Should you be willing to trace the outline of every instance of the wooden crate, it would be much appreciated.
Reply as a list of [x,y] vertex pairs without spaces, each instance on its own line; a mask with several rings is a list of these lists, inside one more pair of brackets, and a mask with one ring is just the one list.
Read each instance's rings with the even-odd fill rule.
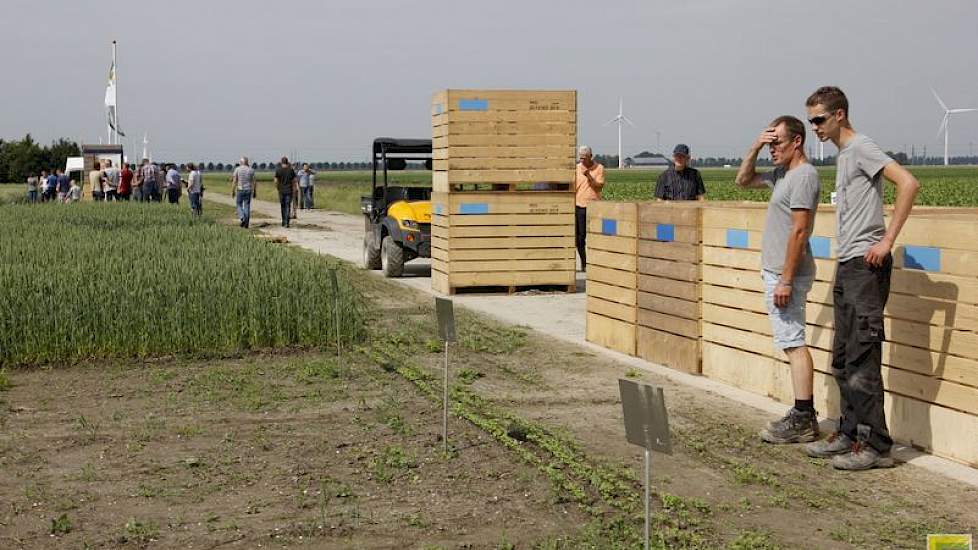
[[469,287],[499,287],[510,292],[526,286],[558,286],[567,291],[574,292],[576,265],[574,235],[574,203],[572,194],[561,192],[545,193],[541,192],[471,193],[459,194],[436,192],[432,194],[432,287],[443,294],[453,294],[457,289]]
[[432,101],[433,163],[433,187],[435,192],[526,191],[572,191],[576,162],[576,91],[457,90],[446,90],[434,94]]
[[700,284],[701,202],[649,202],[639,204],[638,263],[637,355],[646,360],[690,373],[701,373],[700,320]]
[[[883,377],[889,428],[894,438],[942,456],[978,465],[978,306],[978,278],[968,265],[978,265],[978,234],[972,217],[945,211],[924,211],[910,217],[895,250],[891,291],[884,318],[887,340],[883,345]],[[705,207],[703,217],[703,374],[789,403],[792,398],[790,370],[782,354],[773,347],[760,276],[760,242],[765,212],[759,207]],[[816,403],[823,416],[838,416],[838,390],[831,376],[831,351],[834,334],[832,291],[835,267],[835,218],[833,209],[824,205],[820,207],[812,243],[818,272],[807,302],[808,339],[816,370]]]
[[575,290],[574,199],[572,184],[575,176],[576,150],[576,91],[446,90],[434,94],[432,104],[433,159],[432,280],[434,290],[449,294],[466,287],[500,287],[511,292],[524,286],[557,286],[569,291]]
[[587,207],[587,340],[605,347],[631,355],[636,354],[637,286],[637,232],[637,203],[593,201]]

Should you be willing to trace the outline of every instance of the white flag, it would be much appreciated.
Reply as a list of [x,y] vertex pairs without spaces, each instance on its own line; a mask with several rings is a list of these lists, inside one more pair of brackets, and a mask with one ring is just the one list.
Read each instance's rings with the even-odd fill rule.
[[109,78],[105,95],[105,103],[107,114],[107,121],[109,126],[112,130],[117,132],[120,136],[125,137],[125,135],[121,130],[117,128],[116,112],[117,98],[116,99],[115,67],[114,60],[109,72]]

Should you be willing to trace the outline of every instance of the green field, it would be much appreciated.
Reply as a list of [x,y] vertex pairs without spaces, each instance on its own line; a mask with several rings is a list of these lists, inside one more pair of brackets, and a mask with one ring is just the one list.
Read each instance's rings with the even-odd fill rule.
[[[978,207],[978,167],[942,167],[910,167],[923,186],[915,204],[931,206],[951,206]],[[371,175],[370,171],[323,171],[316,174],[316,208],[358,214],[360,196],[369,193]],[[647,200],[651,198],[658,171],[627,169],[623,170],[607,169],[607,186],[602,197],[608,200]],[[768,193],[762,190],[741,190],[734,184],[735,168],[705,168],[701,170],[707,190],[707,200],[744,200],[767,201]],[[390,172],[392,185],[430,185],[430,172],[424,171]],[[205,185],[210,193],[230,193],[229,173],[205,173]],[[0,186],[0,203],[22,200],[24,189],[23,185],[10,184]],[[823,183],[822,202],[829,203],[829,195],[834,188],[835,169],[831,167],[818,169]],[[259,199],[275,200],[271,172],[259,172]],[[886,188],[886,200],[890,204],[894,198],[894,188],[888,184]]]
[[[100,357],[156,356],[163,354],[222,354],[248,349],[285,346],[323,346],[335,344],[334,301],[325,260],[317,256],[290,252],[280,245],[257,240],[250,232],[230,231],[208,219],[193,221],[187,209],[138,204],[83,203],[70,205],[11,205],[0,207],[0,365],[37,364]],[[362,336],[364,305],[356,293],[343,283],[338,298],[341,339],[354,340]]]
[[[978,167],[911,167],[923,186],[915,204],[931,206],[978,206]],[[316,177],[316,208],[359,214],[359,196],[369,193],[371,173],[367,171],[349,171],[345,172],[319,172]],[[623,170],[609,169],[603,198],[607,200],[651,200],[658,171],[627,169]],[[707,190],[707,200],[743,200],[766,201],[769,194],[763,190],[742,190],[734,184],[736,169],[706,168],[701,170]],[[393,183],[399,185],[422,185],[430,183],[430,173],[423,171],[391,172]],[[822,202],[828,204],[830,193],[834,188],[835,168],[827,167],[818,169],[823,183]],[[208,174],[205,179],[223,192],[229,186],[226,174]],[[268,182],[267,191],[260,191],[260,198],[274,199],[270,173],[260,173],[259,180]],[[888,204],[894,200],[894,187],[887,184],[885,193]]]

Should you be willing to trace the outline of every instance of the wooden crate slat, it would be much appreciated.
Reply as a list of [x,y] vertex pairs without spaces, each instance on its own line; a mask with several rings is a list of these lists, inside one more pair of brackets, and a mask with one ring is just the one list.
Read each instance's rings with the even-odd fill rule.
[[636,314],[637,310],[632,306],[602,299],[596,296],[588,295],[586,299],[586,311],[619,320],[634,325],[636,322]]
[[629,289],[635,289],[637,285],[637,274],[633,271],[626,271],[602,266],[589,262],[587,266],[587,280],[609,284]]
[[686,372],[696,374],[701,373],[701,351],[699,339],[695,338],[688,338],[639,325],[636,330],[637,341],[636,348],[636,355],[648,361]]
[[692,320],[645,309],[637,309],[637,324],[647,327],[695,339],[700,338],[700,322],[696,320]]
[[576,134],[568,135],[485,135],[465,134],[463,135],[434,136],[432,141],[434,150],[452,147],[528,147],[545,146],[550,147],[554,146],[576,147]]
[[437,148],[433,148],[433,160],[456,159],[487,158],[500,159],[506,158],[539,159],[558,159],[569,158],[575,162],[577,152],[575,147],[564,145],[507,146],[501,145],[497,146],[457,146]]
[[586,316],[586,340],[606,348],[630,355],[635,355],[636,337],[636,324],[622,321],[594,313],[588,312]]
[[699,264],[669,260],[663,260],[654,258],[640,257],[638,260],[638,272],[642,274],[659,276],[667,278],[685,281],[696,282],[700,281],[700,268]]
[[683,300],[675,298],[648,293],[639,291],[638,294],[638,307],[641,309],[646,309],[691,320],[700,320],[700,303]]
[[462,170],[466,171],[503,170],[575,170],[576,163],[574,157],[554,158],[536,158],[505,157],[501,158],[465,158],[437,159],[433,161],[433,168],[436,172],[447,171],[449,179],[452,179],[453,171]]

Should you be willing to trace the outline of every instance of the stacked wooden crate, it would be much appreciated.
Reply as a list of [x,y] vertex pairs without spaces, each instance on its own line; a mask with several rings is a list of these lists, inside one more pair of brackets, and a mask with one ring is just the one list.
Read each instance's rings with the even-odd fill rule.
[[636,203],[593,201],[587,207],[587,272],[586,337],[588,341],[630,355],[636,354],[637,289],[638,207]]
[[432,288],[448,295],[463,287],[500,287],[512,291],[521,286],[556,285],[572,291],[575,286],[574,209],[573,183],[576,159],[576,91],[445,90],[434,95],[432,109],[433,143],[432,246]]
[[701,306],[700,302],[701,202],[651,202],[638,204],[639,229],[638,236],[638,272],[637,355],[643,359],[692,373],[699,373],[701,360],[700,331]]
[[[894,257],[891,291],[884,318],[886,341],[883,345],[883,375],[886,409],[891,435],[896,439],[952,459],[978,466],[978,278],[973,267],[978,264],[978,227],[974,222],[974,213],[924,212],[911,216],[903,229]],[[792,398],[790,370],[782,353],[774,348],[759,274],[761,234],[764,220],[764,206],[708,207],[703,212],[703,374],[790,403]],[[807,302],[808,339],[816,370],[815,403],[823,416],[838,416],[838,390],[831,376],[831,352],[834,335],[833,288],[835,269],[835,216],[832,207],[821,206],[811,242],[818,272]]]

